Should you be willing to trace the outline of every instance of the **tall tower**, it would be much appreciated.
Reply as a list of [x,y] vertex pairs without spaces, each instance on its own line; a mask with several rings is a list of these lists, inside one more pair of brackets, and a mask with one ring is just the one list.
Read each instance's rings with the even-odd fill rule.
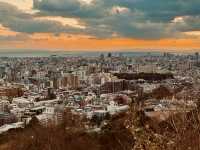
[[197,65],[199,62],[199,53],[197,51],[195,54],[195,61]]

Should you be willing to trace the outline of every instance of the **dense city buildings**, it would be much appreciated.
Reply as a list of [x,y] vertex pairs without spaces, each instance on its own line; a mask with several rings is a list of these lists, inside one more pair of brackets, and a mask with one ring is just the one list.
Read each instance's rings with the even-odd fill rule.
[[103,53],[99,55],[81,56],[62,56],[56,55],[44,57],[0,57],[0,77],[1,75],[0,86],[0,133],[3,133],[13,128],[23,128],[29,125],[29,123],[35,118],[42,126],[47,127],[53,124],[58,125],[62,124],[64,120],[66,112],[69,111],[74,115],[85,118],[85,126],[88,131],[99,131],[104,125],[109,118],[119,114],[129,112],[132,108],[133,104],[137,104],[138,109],[143,112],[146,117],[158,122],[163,122],[173,115],[192,111],[198,107],[198,102],[200,94],[200,87],[199,54],[178,54],[168,53],[160,54],[141,53],[141,55],[134,55],[134,53]]

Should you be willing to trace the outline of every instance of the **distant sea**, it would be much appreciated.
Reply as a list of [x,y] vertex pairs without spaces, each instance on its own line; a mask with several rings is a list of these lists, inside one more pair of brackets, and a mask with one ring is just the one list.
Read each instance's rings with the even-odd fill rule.
[[[77,52],[70,51],[72,52],[66,51],[58,51],[54,52],[48,51],[31,51],[27,52],[0,52],[0,57],[49,57],[53,56],[64,57],[70,57],[74,56],[74,57],[78,56],[89,57],[97,57],[103,54],[106,56],[107,56],[109,52],[95,52],[97,51],[91,52]],[[148,55],[157,56],[162,55],[162,53],[156,52],[130,52],[119,51],[115,52],[111,52],[111,54],[114,56],[125,56],[129,57],[140,56],[144,56]]]

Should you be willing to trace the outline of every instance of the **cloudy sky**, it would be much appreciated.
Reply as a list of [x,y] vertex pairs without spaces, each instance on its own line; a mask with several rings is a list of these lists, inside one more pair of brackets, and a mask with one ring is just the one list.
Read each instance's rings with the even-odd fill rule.
[[200,0],[0,0],[0,49],[23,49],[76,50],[117,50],[146,49],[179,50],[184,51],[193,49],[195,50],[200,49]]

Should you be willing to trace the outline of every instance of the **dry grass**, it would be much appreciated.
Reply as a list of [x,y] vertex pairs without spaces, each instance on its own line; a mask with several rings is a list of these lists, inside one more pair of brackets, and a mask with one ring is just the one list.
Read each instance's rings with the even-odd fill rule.
[[84,118],[81,118],[77,116],[72,115],[72,114],[68,112],[64,114],[66,117],[61,125],[57,126],[53,125],[49,125],[48,127],[44,127],[40,126],[36,120],[31,123],[27,128],[22,131],[14,130],[16,131],[11,131],[2,137],[1,146],[0,145],[1,150],[6,145],[6,150],[87,150],[124,150],[131,149],[134,145],[134,139],[130,131],[126,129],[120,117],[113,118],[111,122],[106,126],[103,129],[101,133],[94,133],[96,132],[90,133],[86,132],[85,127],[84,129],[85,122]]
[[120,114],[111,118],[107,125],[102,128],[102,132],[98,133],[90,133],[86,132],[85,125],[86,121],[85,118],[80,118],[79,116],[75,116],[68,112],[64,114],[65,118],[62,124],[58,126],[52,125],[45,127],[40,126],[36,120],[32,122],[30,126],[25,129],[13,130],[0,137],[0,149],[3,150],[87,150],[143,150],[141,149],[148,150],[196,150],[200,150],[200,111],[197,109],[192,111],[188,113],[177,114],[171,117],[167,120],[163,122],[159,123],[145,117],[142,111],[141,112],[138,105],[133,104],[129,112],[128,113]]

